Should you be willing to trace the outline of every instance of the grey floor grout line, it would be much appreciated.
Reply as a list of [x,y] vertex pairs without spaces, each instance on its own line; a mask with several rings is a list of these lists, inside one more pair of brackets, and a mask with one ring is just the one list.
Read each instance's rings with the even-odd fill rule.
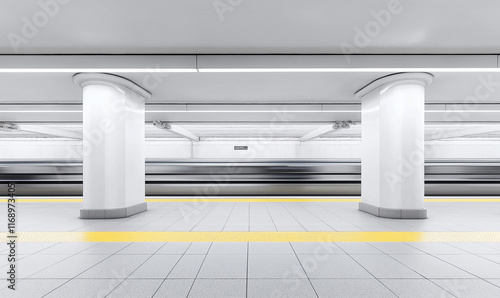
[[[408,266],[398,260],[391,255],[381,250],[380,249],[381,252],[389,257],[402,265],[407,268],[421,276],[422,276],[423,279],[425,279],[434,284],[446,292],[455,297],[457,297],[456,296],[449,292],[449,291],[433,281],[433,280],[424,276]],[[435,257],[435,256],[424,251],[405,242],[401,242],[411,247],[421,251],[430,256]],[[377,248],[370,243],[367,243],[370,245],[375,248]],[[457,267],[458,269],[463,270],[463,269]]]
[[[194,208],[182,216],[177,220],[166,227],[163,231],[165,231],[171,227],[173,225],[184,219],[185,219],[185,217],[195,211],[200,210],[198,209],[203,208],[203,205],[201,205],[196,208]],[[178,211],[180,211],[179,209]]]
[[[75,279],[80,275],[94,267],[103,262],[120,251],[124,249],[132,244],[132,242],[127,245],[126,245],[122,248],[111,254],[110,255],[99,262],[81,272],[68,280],[62,284],[55,288],[49,292],[43,295],[42,297],[44,297],[58,289],[74,279]],[[105,242],[101,242],[98,244],[103,243]]]
[[[498,288],[500,288],[500,286],[492,283],[486,279],[478,276],[477,275],[470,272],[469,271],[459,267],[443,259],[438,257],[440,255],[434,255],[430,254],[428,255],[430,255],[446,263],[459,269],[472,275],[477,279],[482,280]],[[473,255],[481,258],[483,257],[474,253],[469,252],[458,247],[456,247],[448,243],[443,243],[445,244],[468,253],[467,254],[469,255]],[[486,258],[482,258],[484,259],[491,262],[497,263],[497,262],[490,260]],[[424,250],[423,252],[427,254],[428,254]],[[415,248],[419,250],[421,250],[416,247]]]
[[[342,247],[338,246],[335,242],[331,242],[334,244],[347,255],[355,262],[367,272],[376,280],[397,297],[399,297],[395,292],[382,282],[373,274],[367,269],[351,255],[345,251]],[[377,249],[376,246],[375,248]]]
[[293,251],[296,258],[301,267],[304,272],[305,276],[306,276],[308,281],[314,292],[317,297],[318,298],[319,298],[319,296],[311,280],[299,258],[293,246],[290,242],[288,242],[292,250]]
[[267,210],[268,215],[271,220],[271,222],[272,222],[275,229],[275,231],[279,231],[278,230],[274,221],[273,217],[270,212],[266,202],[264,202],[265,209]]
[[[165,242],[153,253],[143,262],[126,277],[115,287],[104,297],[106,297],[108,296],[115,290],[124,282],[136,271],[150,259],[164,246],[168,243],[166,242]],[[137,243],[136,241],[135,243]]]
[[[82,250],[70,255],[67,257],[60,260],[55,263],[52,264],[26,277],[27,278],[32,276],[51,267],[72,257],[81,253],[82,252],[95,246],[99,244],[97,242],[97,244]],[[60,243],[56,243],[56,244],[41,250],[36,253],[35,253],[31,255],[34,255],[45,250],[49,248],[54,247],[64,242],[58,242]],[[57,255],[63,255],[61,254],[54,254]],[[39,254],[42,255],[44,254]],[[25,279],[24,277],[23,279]],[[20,280],[22,280],[21,278]]]
[[193,283],[192,283],[187,295],[186,294],[186,298],[189,297],[189,296],[196,281],[205,261],[207,257],[210,252],[211,248],[213,244],[212,242],[210,246],[210,247],[206,254],[205,255],[203,260],[198,270],[196,275],[193,280]]
[[[151,297],[152,298],[154,297],[163,284],[167,279],[168,277],[184,256],[194,242],[191,242],[183,253],[174,265],[169,272],[165,277],[162,282],[156,290]],[[193,282],[194,284],[194,279]],[[209,248],[210,250],[210,247]],[[208,254],[208,251],[207,252]]]
[[298,220],[286,206],[283,206],[284,209],[287,210],[287,211],[301,226],[304,230],[304,231],[308,231],[302,223],[302,222]]
[[207,212],[192,228],[188,231],[192,232],[193,230],[194,229],[199,225],[201,221],[207,217],[218,205],[218,204],[214,206],[214,207],[207,211]]
[[249,242],[247,242],[247,254],[246,271],[246,298],[248,298],[248,292],[249,276]]

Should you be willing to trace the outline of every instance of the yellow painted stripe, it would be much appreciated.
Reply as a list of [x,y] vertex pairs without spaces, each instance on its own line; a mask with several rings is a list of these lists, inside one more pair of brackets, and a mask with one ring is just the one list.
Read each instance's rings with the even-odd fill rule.
[[361,199],[298,199],[300,198],[294,199],[285,199],[279,198],[281,199],[265,198],[244,198],[238,199],[240,198],[224,199],[205,199],[200,199],[146,199],[147,202],[361,202]]
[[500,199],[483,199],[477,198],[479,199],[425,199],[425,202],[500,202]]
[[[257,198],[248,198],[214,199],[196,199],[146,199],[146,202],[361,202],[361,199],[293,199],[289,199]],[[425,199],[425,202],[500,202],[500,199],[479,199]],[[15,202],[82,202],[82,199],[27,199],[17,198]],[[0,202],[7,202],[7,199],[0,199]]]
[[[500,242],[500,232],[18,232],[16,241],[23,242]],[[7,233],[1,232],[0,237],[1,242],[7,242]]]
[[[21,202],[26,202],[24,203],[31,202],[81,202],[84,200],[82,199],[22,199],[16,198],[16,203]],[[6,202],[9,200],[7,199],[0,199],[0,202]]]

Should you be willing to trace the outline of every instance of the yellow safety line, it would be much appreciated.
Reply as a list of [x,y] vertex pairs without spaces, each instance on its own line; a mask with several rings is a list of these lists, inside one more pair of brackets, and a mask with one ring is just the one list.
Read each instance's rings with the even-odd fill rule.
[[[112,232],[20,232],[16,233],[18,242],[500,242],[500,232],[120,232],[114,231]],[[7,232],[1,232],[0,237],[0,242],[7,242]]]
[[191,199],[146,199],[147,202],[361,202],[361,199],[304,199],[306,198],[300,199],[299,198],[293,199],[287,199],[279,198],[275,199],[271,198],[248,198],[216,199],[193,198]]
[[500,202],[500,199],[481,199],[477,198],[479,199],[425,199],[425,202]]
[[[26,202],[24,203],[31,202],[81,202],[84,200],[82,199],[22,199],[16,198],[16,203],[21,202]],[[0,202],[7,202],[8,199],[0,199]]]
[[[361,202],[361,199],[290,199],[283,199],[279,198],[275,199],[271,198],[246,198],[216,199],[205,199],[193,198],[191,199],[146,199],[146,202]],[[500,199],[479,199],[425,199],[425,202],[500,202]],[[82,202],[82,199],[27,199],[17,198],[15,202],[31,202],[29,203],[38,202]],[[7,199],[0,199],[0,202],[7,202]]]

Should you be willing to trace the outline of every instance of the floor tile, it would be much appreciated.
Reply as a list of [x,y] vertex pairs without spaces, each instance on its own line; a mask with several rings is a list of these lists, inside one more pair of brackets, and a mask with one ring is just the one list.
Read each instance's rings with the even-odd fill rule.
[[[27,279],[23,280],[19,280],[16,282],[15,291],[5,287],[0,292],[0,297],[18,298],[31,298],[40,297],[48,293],[61,285],[67,281],[67,279]],[[7,282],[2,281],[2,286],[7,286]]]
[[80,279],[89,278],[125,278],[138,268],[142,263],[146,261],[149,256],[143,255],[113,255],[108,258],[94,266],[88,270],[76,277]]
[[376,254],[384,254],[384,253],[371,245],[368,244],[364,242],[339,242],[335,244],[337,245],[337,246],[348,254],[352,255],[361,254],[365,255]]
[[479,279],[433,279],[431,280],[441,287],[445,289],[450,293],[457,297],[462,298],[470,297],[471,298],[481,298],[500,297],[500,288],[491,284],[486,281]]
[[17,277],[20,278],[25,278],[30,276],[40,271],[50,267],[66,258],[71,257],[68,255],[47,255],[43,256],[37,255],[31,255],[21,259],[17,262],[16,267],[19,269]]
[[19,254],[32,254],[37,253],[56,245],[60,243],[19,243],[19,244],[17,252]]
[[249,254],[286,254],[295,255],[295,254],[289,242],[251,242],[253,243],[249,243]]
[[126,279],[107,296],[107,298],[131,298],[148,297],[152,297],[153,295],[159,287],[163,280],[164,279]]
[[[109,255],[74,255],[55,264],[41,271],[34,274],[29,278],[59,278],[68,279],[73,278],[91,267],[104,260]],[[45,256],[35,255],[41,258]]]
[[185,252],[185,254],[198,254],[203,255],[207,254],[212,244],[211,242],[193,242]]
[[180,255],[153,255],[136,270],[131,274],[129,278],[166,278],[171,271],[174,267],[181,257]]
[[184,255],[175,266],[173,270],[169,274],[168,278],[186,278],[184,279],[196,278],[196,277],[205,258],[205,255]]
[[100,298],[104,297],[108,294],[124,280],[120,278],[113,278],[109,279],[105,278],[98,279],[73,279],[51,292],[43,298],[58,298],[67,297],[84,298],[93,297]]
[[468,272],[481,278],[500,278],[500,264],[494,262],[474,255],[440,255],[436,257],[454,265],[463,270]]
[[194,279],[166,279],[157,290],[157,291],[153,297],[158,298],[172,298],[187,297],[192,285],[193,285]]
[[419,250],[405,243],[399,242],[371,242],[370,245],[371,245],[378,249],[387,254],[425,254],[425,252]]
[[455,297],[447,291],[430,281],[426,279],[380,279],[380,281],[392,291],[396,295],[401,298],[437,298],[435,297],[444,298],[448,298]]
[[364,298],[381,297],[388,298],[397,296],[395,295],[376,279],[366,279],[362,280],[354,279],[310,279],[316,292],[320,298],[339,297],[347,297]]
[[298,255],[301,263],[308,277],[311,278],[373,278],[373,276],[349,256],[345,255],[329,255],[323,256],[319,259],[316,257],[309,255]]
[[248,298],[259,297],[287,297],[316,298],[317,296],[309,280],[307,279],[248,279]]
[[500,279],[487,279],[487,281],[495,285],[500,288]]
[[435,255],[440,254],[457,254],[461,255],[468,254],[470,253],[445,243],[417,242],[411,242],[409,243],[405,243],[420,250],[425,252],[426,253]]
[[121,250],[116,253],[118,255],[124,254],[127,255],[132,255],[136,254],[143,255],[149,255],[153,254],[162,247],[165,243],[157,242],[139,242],[137,243],[133,243]]
[[483,254],[481,255],[490,254],[500,254],[500,250],[484,245],[480,243],[450,243],[449,245],[453,246],[457,248],[468,252],[474,254]]
[[352,257],[366,270],[370,272],[374,276],[377,278],[421,278],[421,276],[401,263],[386,255],[353,255]]
[[188,298],[242,298],[246,297],[246,279],[196,279],[190,292]]
[[113,254],[123,249],[127,246],[131,244],[132,243],[120,242],[103,242],[89,248],[78,253],[81,254],[98,254],[96,255],[104,254],[102,255],[109,254]]
[[207,255],[199,273],[197,278],[246,278],[247,268],[247,255]]
[[495,255],[491,254],[487,255],[478,255],[486,259],[490,260],[499,264],[500,264],[500,254]]
[[300,254],[305,255],[305,254],[316,255],[345,254],[345,252],[340,249],[335,243],[329,242],[290,242],[296,254]]
[[248,278],[306,278],[305,273],[295,255],[248,255]]
[[239,254],[246,255],[247,253],[247,246],[248,244],[244,242],[214,242],[210,248],[208,254],[218,254],[222,255],[235,254]]
[[165,244],[154,254],[176,254],[180,255],[184,254],[191,244],[191,242],[170,242]]
[[76,243],[59,243],[57,244],[37,252],[36,254],[39,255],[67,255],[76,254],[86,250],[99,244],[91,242],[78,242]]
[[458,268],[433,256],[429,255],[392,255],[392,257],[418,273],[426,278],[474,278],[474,276],[469,273]]

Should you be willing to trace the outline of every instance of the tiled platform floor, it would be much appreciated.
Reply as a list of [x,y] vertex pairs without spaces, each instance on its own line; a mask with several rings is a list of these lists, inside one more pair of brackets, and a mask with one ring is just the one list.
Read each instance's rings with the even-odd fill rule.
[[[8,289],[4,278],[1,285],[0,297],[263,297],[500,297],[500,243],[451,243],[355,242],[333,243],[243,242],[149,243],[80,242],[76,243],[20,243],[18,250],[18,289],[14,294]],[[357,211],[357,203],[267,203],[150,203],[148,212],[126,219],[104,220],[82,220],[77,218],[80,203],[18,203],[18,231],[500,231],[500,203],[427,203],[430,217],[426,220],[404,220],[382,219]],[[5,272],[7,261],[5,255],[6,247],[1,247],[0,271]]]

